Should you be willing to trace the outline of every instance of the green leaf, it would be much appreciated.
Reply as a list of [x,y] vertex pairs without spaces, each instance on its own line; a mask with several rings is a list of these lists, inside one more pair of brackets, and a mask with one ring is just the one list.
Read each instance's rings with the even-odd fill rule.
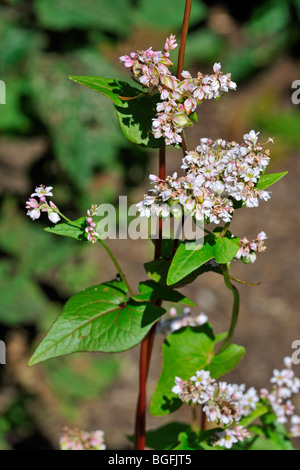
[[180,303],[188,305],[195,306],[196,304],[192,301],[179,292],[167,287],[162,286],[153,281],[149,280],[150,281],[145,281],[140,283],[138,288],[141,294],[133,297],[134,300],[141,301],[141,300],[148,301],[154,301],[160,299],[167,301]]
[[210,326],[206,325],[195,328],[185,328],[177,331],[168,336],[163,343],[162,352],[163,359],[162,372],[150,404],[150,412],[154,415],[163,415],[168,414],[178,409],[182,404],[181,400],[171,391],[174,384],[175,376],[180,376],[183,380],[187,380],[194,374],[196,370],[204,369],[213,355],[214,341],[213,333]]
[[198,245],[194,242],[182,243],[178,248],[172,261],[167,277],[167,284],[170,285],[174,284],[179,281],[198,268],[210,260],[214,258],[214,249],[215,243],[213,237],[207,238],[207,236],[204,245]]
[[[191,426],[187,424],[179,422],[172,422],[157,428],[159,429],[151,430],[146,432],[146,446],[152,449],[161,450],[170,450],[177,446],[179,442],[179,438],[178,437],[180,433],[190,432]],[[133,443],[133,436],[129,436],[129,440]]]
[[153,449],[162,450],[170,450],[176,446],[179,442],[178,435],[183,432],[187,432],[191,430],[191,426],[187,424],[178,422],[172,422],[174,423],[169,423],[155,430],[149,431],[146,434],[146,442],[147,446]]
[[172,261],[167,278],[167,284],[171,285],[175,284],[212,259],[215,259],[216,263],[224,264],[231,261],[236,254],[239,248],[239,239],[236,237],[232,238],[224,237],[218,238],[210,235],[204,238],[204,245],[199,245],[195,242],[190,242],[182,243],[178,248]]
[[174,449],[175,450],[202,450],[198,442],[197,436],[195,432],[189,431],[191,432],[181,432],[178,437],[180,442],[179,443]]
[[122,282],[113,281],[91,287],[75,295],[67,302],[63,311],[51,328],[47,335],[38,347],[29,363],[31,365],[58,356],[83,351],[120,352],[134,347],[143,339],[154,323],[158,320],[165,310],[147,302],[143,303],[137,303],[127,298],[126,290]]
[[214,348],[216,339],[209,324],[206,324],[200,327],[192,327],[183,328],[169,335],[164,341],[162,350],[163,362],[161,375],[151,401],[150,412],[154,415],[165,415],[177,410],[182,404],[181,400],[172,391],[174,384],[175,377],[178,376],[187,381],[198,370],[206,369],[210,371],[213,378],[218,378],[231,370],[239,363],[245,352],[244,348],[232,344],[219,355],[214,356]]
[[270,413],[263,415],[261,419],[264,425],[263,429],[268,440],[276,450],[295,450],[290,440],[287,435],[287,431],[284,425],[278,422],[277,417]]
[[216,448],[212,446],[207,443],[211,438],[212,434],[216,432],[222,430],[219,428],[214,428],[200,433],[198,434],[192,431],[183,432],[178,436],[180,443],[173,450],[218,450],[221,448]]
[[170,266],[170,262],[168,260],[162,259],[157,259],[159,260],[155,260],[145,263],[144,266],[147,273],[150,278],[157,283],[158,283],[163,286],[166,286],[166,282],[168,271]]
[[246,428],[254,421],[258,418],[262,416],[267,413],[268,413],[269,410],[267,406],[263,405],[262,403],[258,403],[255,409],[247,416],[243,418],[239,421],[239,425],[244,426],[242,427]]
[[215,356],[214,357],[209,367],[210,372],[212,377],[216,378],[224,375],[230,370],[234,369],[243,357],[246,351],[244,347],[234,344],[230,344],[227,348],[220,353]]
[[[69,223],[63,223],[57,224],[51,227],[46,227],[44,230],[47,232],[62,236],[70,237],[81,241],[86,240],[84,229],[85,229],[85,223],[86,217],[82,217],[74,221],[75,226]],[[82,228],[80,228],[75,225],[78,225]]]
[[230,238],[224,237],[220,237],[222,238],[216,238],[215,241],[216,241],[215,248],[215,256],[214,256],[216,263],[223,264],[225,264],[231,261],[235,256],[239,248],[239,239],[238,237]]
[[270,432],[268,437],[260,437],[254,441],[249,450],[295,450],[290,440],[286,437],[282,435],[278,434],[274,432]]
[[267,188],[272,185],[278,181],[288,173],[288,171],[284,171],[286,172],[267,174],[265,174],[261,176],[256,186],[258,190],[263,190]]
[[[57,224],[52,227],[46,227],[44,230],[50,233],[56,234],[57,235],[64,236],[76,239],[82,241],[87,241],[85,232],[86,222],[86,217],[83,217],[71,222]],[[96,224],[95,231],[101,236],[102,232],[98,230],[98,226],[100,221],[101,221],[101,217],[95,216],[94,215],[93,220]]]
[[192,112],[189,116],[189,120],[190,119],[195,122],[198,123],[198,117],[196,111]]
[[[162,286],[167,287],[167,277],[170,266],[170,261],[165,259],[158,259],[144,264],[145,269],[149,277]],[[179,288],[183,287],[188,284],[192,283],[198,276],[206,272],[210,272],[211,271],[216,273],[221,274],[220,268],[208,264],[204,264],[194,271],[180,280],[180,281],[173,284],[172,285],[173,288]]]
[[[270,411],[268,407],[262,403],[258,403],[257,408],[248,416],[242,419],[239,424],[247,428],[248,426],[250,431],[255,433],[260,437],[255,439],[249,448],[249,450],[295,450],[287,434],[287,431],[284,425],[278,422],[278,417]],[[263,424],[262,426],[253,425],[249,427],[250,424],[259,417],[260,417]]]
[[113,103],[115,107],[119,124],[123,133],[127,139],[136,144],[147,147],[159,148],[163,143],[163,139],[155,139],[151,132],[152,124],[152,120],[156,114],[156,103],[159,98],[159,95],[150,97],[147,93],[133,87],[126,82],[108,78],[96,77],[74,76],[69,76],[70,79],[108,97]]

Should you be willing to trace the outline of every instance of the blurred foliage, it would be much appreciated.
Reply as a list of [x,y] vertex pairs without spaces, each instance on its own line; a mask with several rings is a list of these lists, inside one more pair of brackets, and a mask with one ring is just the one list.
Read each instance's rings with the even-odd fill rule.
[[[137,48],[162,47],[165,37],[172,33],[179,36],[185,0],[116,0],[112,3],[101,0],[2,0],[0,6],[0,79],[6,81],[7,105],[0,107],[0,196],[1,200],[0,235],[0,339],[11,328],[21,327],[29,331],[31,342],[36,334],[44,333],[59,312],[68,296],[100,280],[102,273],[89,246],[51,236],[43,231],[43,222],[27,220],[24,210],[24,202],[37,184],[48,184],[55,187],[55,202],[71,217],[77,218],[93,203],[114,202],[118,194],[129,194],[145,179],[148,172],[149,153],[125,140],[119,130],[113,106],[105,98],[69,81],[67,75],[82,75],[112,77],[128,80],[126,72],[119,63],[118,57]],[[269,0],[234,3],[210,0],[194,0],[185,63],[186,67],[211,70],[213,62],[221,61],[225,72],[231,71],[233,79],[241,84],[270,67],[281,54],[299,58],[300,32],[300,0]],[[51,390],[58,400],[58,412],[70,420],[80,420],[80,403],[87,399],[93,400],[109,386],[118,374],[118,358],[108,359],[103,356],[86,354],[82,360],[76,356],[50,362],[41,367]],[[276,93],[271,90],[269,95],[249,110],[248,117],[252,123],[294,145],[299,145],[299,113],[296,108],[280,112]],[[0,448],[16,447],[18,443],[38,431],[32,419],[26,391],[18,390],[5,409],[0,405]],[[41,139],[43,146],[37,156],[31,148],[30,139]],[[1,148],[14,148],[8,162]],[[19,186],[15,173],[20,172],[24,185]],[[28,141],[29,150],[25,156],[24,139]],[[1,176],[8,167],[10,178]],[[0,382],[6,384],[5,368]],[[25,409],[22,416],[16,410]]]
[[80,405],[92,400],[98,399],[105,391],[107,387],[116,377],[120,369],[120,362],[116,356],[112,355],[87,354],[83,356],[77,354],[72,356],[56,359],[47,362],[45,368],[50,388],[53,392],[58,400],[58,405],[64,418],[72,422],[76,422],[80,416]]

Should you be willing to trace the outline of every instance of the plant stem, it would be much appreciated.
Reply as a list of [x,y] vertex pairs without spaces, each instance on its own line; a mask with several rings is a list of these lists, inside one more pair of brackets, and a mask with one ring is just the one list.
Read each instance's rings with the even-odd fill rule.
[[233,297],[233,305],[231,321],[230,327],[228,333],[219,350],[218,354],[224,350],[230,342],[233,336],[236,324],[238,320],[239,306],[240,301],[238,289],[230,281],[230,277],[228,268],[226,264],[222,264],[221,267],[224,279],[225,284],[228,289],[232,291]]
[[[128,292],[132,298],[133,294],[134,295],[132,288],[131,288],[127,279],[124,273],[115,256],[111,250],[101,238],[98,238],[97,241],[101,244],[108,254],[115,266],[122,280],[127,288]],[[63,214],[59,211],[56,212],[71,225],[78,228],[82,229],[82,226],[77,224],[71,220],[69,219]]]
[[148,371],[148,350],[149,334],[144,339],[141,344],[140,356],[139,371],[139,395],[137,407],[135,427],[135,441],[134,446],[135,450],[144,450],[146,442],[145,428],[146,414],[146,383]]
[[183,157],[187,156],[186,155],[187,150],[187,146],[184,132],[182,131],[181,135],[182,139],[182,142],[181,146],[183,154]]
[[200,428],[202,432],[205,431],[206,425],[206,415],[204,411],[203,412],[203,407],[202,405],[201,414],[201,419]]
[[99,238],[98,240],[99,242],[103,247],[106,251],[110,257],[118,272],[122,280],[126,286],[128,290],[128,293],[132,296],[134,295],[133,291],[126,277],[117,260],[110,248],[108,247],[104,241]]
[[[146,421],[146,384],[149,368],[153,346],[156,328],[156,323],[146,336],[141,343],[140,355],[139,378],[139,395],[136,412],[135,429],[135,450],[144,450],[145,446],[145,439],[146,433],[145,429]],[[165,146],[159,148],[159,178],[164,180],[166,176],[166,162],[165,155],[166,157]],[[159,259],[161,251],[162,235],[162,219],[158,218],[158,237],[155,242],[155,251],[154,258]],[[154,303],[158,306],[161,306],[162,301],[159,300]]]
[[64,220],[65,218],[66,222],[75,227],[82,229],[82,225],[81,227],[79,224],[77,224],[69,219],[63,214],[58,210],[56,211]]
[[218,237],[220,238],[225,236],[227,232],[231,222],[227,222],[222,229],[223,230],[219,233]]
[[186,41],[188,32],[190,16],[192,4],[192,0],[186,0],[185,7],[185,9],[183,21],[180,40],[178,58],[177,73],[177,77],[180,81],[181,77],[181,74],[183,70],[184,60]]
[[235,281],[244,285],[251,286],[252,288],[252,286],[256,287],[261,285],[261,282],[255,283],[250,283],[239,279],[235,277],[230,275],[229,277],[230,279]]
[[[146,383],[151,357],[155,333],[156,325],[154,325],[148,334],[141,343],[140,357],[139,382],[139,396],[137,405],[135,425],[135,450],[144,450],[145,446],[145,425],[146,421],[145,417],[146,411]],[[177,72],[177,77],[180,78],[183,70],[184,57],[186,40],[188,31],[189,21],[192,3],[192,0],[186,0],[185,9],[180,41]],[[166,175],[165,145],[159,149],[159,178],[165,181]],[[161,254],[162,234],[162,219],[159,217],[158,224],[158,237],[155,243],[155,251],[154,258],[159,259]],[[183,136],[183,143],[182,145],[184,154],[186,150],[186,144]],[[156,305],[161,305],[162,300],[156,301]]]
[[[128,290],[128,293],[132,296],[134,295],[133,291],[126,277],[117,260],[110,248],[108,247],[104,241],[99,238],[97,240],[103,247],[106,251],[110,257],[118,272],[122,280],[126,286]],[[67,218],[67,217],[58,210],[58,214],[63,218],[70,224],[81,229],[83,229],[83,227]]]

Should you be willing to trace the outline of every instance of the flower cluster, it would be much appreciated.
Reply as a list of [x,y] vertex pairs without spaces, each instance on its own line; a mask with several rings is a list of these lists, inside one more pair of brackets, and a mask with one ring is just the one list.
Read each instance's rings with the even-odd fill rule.
[[177,47],[175,35],[171,35],[166,41],[163,51],[153,51],[151,47],[145,51],[137,51],[120,57],[120,61],[127,67],[131,69],[133,78],[145,86],[152,90],[157,90],[160,94],[161,101],[157,105],[157,116],[153,120],[152,131],[155,138],[164,137],[166,145],[179,144],[182,142],[181,134],[183,129],[192,125],[191,114],[202,101],[207,99],[218,98],[224,93],[232,89],[236,89],[236,85],[231,79],[231,74],[223,75],[220,63],[215,63],[213,69],[213,74],[205,75],[199,72],[194,79],[188,71],[182,72],[182,80],[172,75],[169,68],[174,65],[170,59],[170,51]]
[[208,321],[208,317],[204,313],[200,313],[200,314],[196,316],[192,316],[192,312],[190,308],[185,308],[182,315],[177,315],[177,310],[173,306],[169,311],[169,318],[164,319],[159,321],[157,325],[157,333],[160,333],[166,336],[179,329],[188,326],[193,327],[200,326],[204,324]]
[[247,391],[244,384],[228,384],[225,382],[217,382],[210,377],[210,372],[203,370],[198,371],[188,380],[183,380],[179,377],[175,377],[175,385],[172,390],[184,403],[196,405],[201,404],[208,420],[216,423],[225,427],[224,431],[215,433],[213,437],[213,445],[223,446],[230,449],[234,443],[249,437],[248,431],[240,426],[228,429],[227,428],[237,422],[243,417],[248,416],[256,409],[259,403],[267,405],[276,416],[279,423],[287,423],[289,416],[291,422],[290,437],[300,437],[300,416],[294,414],[294,407],[290,399],[293,394],[299,393],[300,389],[300,379],[296,377],[292,369],[292,359],[285,356],[284,361],[285,368],[281,370],[275,369],[272,377],[269,381],[273,384],[272,390],[262,389],[258,394],[254,387],[250,387]]
[[279,423],[285,423],[288,421],[287,416],[293,416],[292,420],[292,424],[294,424],[296,419],[293,415],[294,413],[294,407],[290,399],[293,394],[299,393],[300,389],[300,379],[296,377],[292,368],[292,361],[290,357],[286,357],[284,360],[285,369],[280,370],[274,369],[272,378],[269,380],[273,385],[270,392],[266,389],[260,389],[260,395],[262,399],[266,399],[272,408],[277,417]]
[[61,450],[105,450],[106,446],[104,442],[104,432],[100,430],[89,432],[82,431],[78,429],[73,429],[65,428],[63,434],[60,439],[60,444]]
[[163,93],[165,87],[169,88],[169,79],[172,80],[172,76],[169,68],[175,64],[169,59],[170,51],[177,47],[175,35],[171,35],[166,41],[164,48],[164,52],[158,51],[153,51],[151,46],[146,51],[138,50],[140,51],[130,53],[130,56],[126,55],[120,57],[120,61],[124,63],[125,67],[130,68],[134,79],[141,83],[144,86],[149,88],[152,87],[158,88],[159,92]]
[[57,207],[51,200],[48,204],[46,197],[52,197],[53,195],[52,191],[53,187],[47,187],[43,185],[38,186],[40,187],[36,187],[35,192],[31,194],[31,196],[26,203],[26,209],[28,209],[27,214],[33,221],[39,218],[42,212],[48,212],[48,217],[51,222],[55,224],[60,220],[59,212]]
[[94,217],[97,213],[97,205],[93,204],[89,210],[87,211],[86,224],[85,231],[87,234],[87,240],[93,243],[96,243],[97,239],[99,238],[99,234],[95,231],[96,224],[93,220],[93,215]]
[[183,160],[182,167],[185,171],[185,175],[180,177],[175,173],[163,180],[154,175],[150,175],[150,180],[154,186],[137,206],[141,216],[149,217],[154,214],[164,217],[169,217],[171,213],[176,217],[178,213],[190,214],[197,220],[204,220],[208,223],[230,222],[234,212],[234,203],[251,207],[257,207],[261,199],[266,200],[270,198],[270,193],[264,190],[259,190],[256,186],[260,176],[270,162],[269,150],[264,150],[258,142],[258,134],[253,131],[244,135],[244,142],[241,146],[235,142],[226,142],[220,139],[215,141],[205,138],[201,139],[200,144],[194,151],[187,152]]
[[242,391],[236,386],[228,384],[225,382],[217,382],[210,377],[210,371],[201,370],[196,372],[189,380],[185,381],[178,377],[175,378],[175,385],[172,389],[172,392],[178,395],[183,402],[203,405],[203,411],[206,415],[208,420],[214,422],[228,426],[234,422],[238,422],[242,415],[242,410],[240,406],[240,401],[242,397]]
[[236,426],[235,428],[231,429],[227,429],[223,431],[219,432],[216,432],[213,436],[213,446],[219,446],[224,447],[227,449],[231,449],[233,444],[237,443],[238,441],[242,442],[243,440],[248,438],[250,437],[250,433],[245,429],[241,426]]
[[264,243],[267,238],[266,234],[262,230],[257,236],[255,240],[249,241],[246,237],[242,238],[239,242],[240,247],[235,257],[237,259],[241,259],[245,263],[254,263],[256,259],[256,252],[264,252],[267,248]]

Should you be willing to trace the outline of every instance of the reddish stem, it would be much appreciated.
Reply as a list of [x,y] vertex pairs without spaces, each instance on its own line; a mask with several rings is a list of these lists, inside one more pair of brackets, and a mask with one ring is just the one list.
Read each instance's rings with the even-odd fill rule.
[[145,446],[145,428],[146,406],[146,384],[148,369],[148,344],[149,336],[147,335],[144,339],[141,344],[140,356],[139,373],[139,396],[138,400],[136,417],[135,428],[135,450],[144,450]]
[[[135,450],[144,450],[145,446],[145,426],[146,418],[145,420],[146,408],[146,384],[154,341],[156,325],[153,326],[147,335],[143,340],[141,344],[140,355],[139,378],[139,395],[136,413],[135,432]],[[166,176],[165,146],[159,148],[159,178],[164,180]],[[162,219],[159,217],[158,224],[158,237],[155,243],[155,259],[159,259],[161,251],[162,231]],[[161,299],[156,302],[157,307],[161,305]]]
[[[144,450],[145,446],[146,437],[145,429],[146,417],[146,384],[155,334],[156,325],[154,325],[141,343],[139,375],[139,396],[136,413],[135,430],[135,450]],[[178,61],[177,76],[179,79],[183,70],[184,57],[186,40],[188,32],[189,21],[192,3],[192,0],[186,0],[184,16],[180,40]],[[159,149],[159,178],[165,181],[166,174],[165,145]],[[155,243],[155,259],[159,259],[161,253],[162,233],[162,219],[159,217],[158,226],[158,237]],[[186,146],[184,138],[182,147],[185,154]],[[155,304],[159,306],[163,303],[159,300]]]
[[177,73],[177,77],[180,81],[181,77],[181,74],[183,70],[184,60],[186,41],[188,32],[190,16],[192,4],[192,0],[186,0],[185,9],[182,27],[180,40],[178,58]]
[[205,431],[206,425],[206,415],[204,411],[203,412],[203,408],[202,406],[201,414],[201,418],[200,429],[202,432]]

